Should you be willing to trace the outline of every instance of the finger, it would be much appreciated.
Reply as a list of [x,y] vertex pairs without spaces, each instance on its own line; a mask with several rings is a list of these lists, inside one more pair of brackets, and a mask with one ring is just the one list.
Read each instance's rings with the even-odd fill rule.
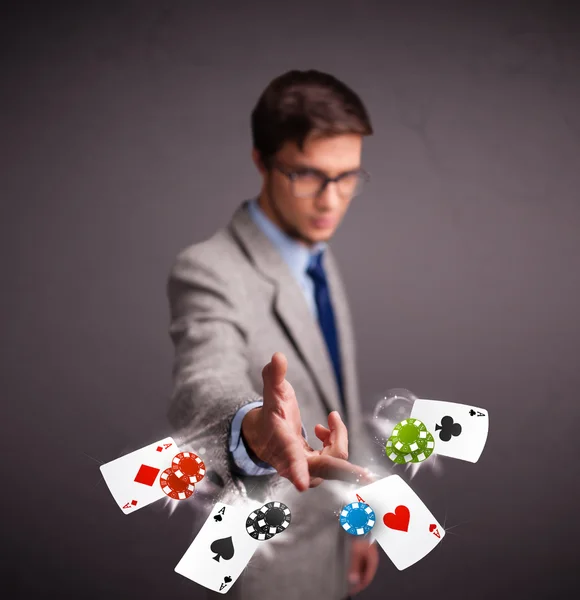
[[318,439],[323,442],[324,446],[328,445],[330,442],[330,437],[331,431],[322,425],[318,423],[315,427],[315,434]]
[[310,477],[308,471],[308,467],[305,459],[293,463],[290,465],[288,477],[287,477],[296,488],[300,492],[306,491],[310,486]]
[[281,353],[277,352],[272,357],[270,362],[266,364],[262,370],[262,377],[264,386],[273,387],[280,384],[284,381],[287,365],[286,357]]
[[331,454],[337,458],[348,459],[348,432],[346,426],[337,411],[332,411],[328,417],[328,423],[330,430],[330,445],[332,446],[332,450]]
[[343,459],[337,458],[333,456],[320,454],[307,457],[307,461],[310,477],[314,478],[318,477],[328,480],[338,480],[353,483],[371,483],[373,479],[367,469],[351,463]]
[[287,370],[287,360],[284,354],[280,352],[276,352],[272,357],[270,364],[271,365],[269,373],[270,377],[270,381],[272,386],[278,386],[282,384],[285,378]]
[[313,488],[318,487],[324,480],[321,478],[312,478],[310,482],[310,486],[308,487]]
[[357,540],[352,544],[350,554],[350,563],[348,571],[348,582],[350,594],[354,595],[359,591],[361,580],[363,567],[364,553],[361,549],[361,544]]
[[309,468],[306,456],[300,444],[296,441],[288,444],[285,451],[286,459],[281,461],[281,466],[276,468],[281,476],[286,478],[295,486],[298,491],[302,492],[309,488],[311,479],[309,472]]
[[366,553],[360,580],[358,591],[361,591],[367,587],[372,581],[377,571],[379,563],[379,553],[376,543],[370,544]]
[[363,573],[365,566],[365,560],[366,560],[364,548],[358,540],[352,544],[348,577],[349,589],[350,595],[354,595],[360,591]]

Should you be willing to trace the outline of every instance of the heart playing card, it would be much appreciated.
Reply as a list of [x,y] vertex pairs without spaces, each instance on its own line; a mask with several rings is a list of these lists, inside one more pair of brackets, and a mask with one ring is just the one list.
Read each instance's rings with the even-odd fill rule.
[[171,466],[172,459],[180,451],[172,438],[168,437],[105,464],[100,467],[102,475],[114,499],[125,515],[134,512],[166,496],[163,491],[159,482],[161,473]]
[[376,522],[372,532],[372,539],[378,543],[399,570],[408,568],[423,558],[439,544],[445,535],[444,530],[425,505],[405,481],[397,475],[391,475],[364,487],[356,492],[357,499],[369,505],[376,514]]
[[249,562],[261,542],[251,537],[246,530],[246,520],[252,508],[233,507],[222,503],[216,503],[210,515],[190,546],[175,568],[176,572],[211,590],[224,594],[231,588]]
[[435,444],[434,453],[474,463],[478,461],[486,444],[489,426],[489,414],[483,409],[462,404],[424,399],[416,399],[410,416],[423,422],[434,438]]

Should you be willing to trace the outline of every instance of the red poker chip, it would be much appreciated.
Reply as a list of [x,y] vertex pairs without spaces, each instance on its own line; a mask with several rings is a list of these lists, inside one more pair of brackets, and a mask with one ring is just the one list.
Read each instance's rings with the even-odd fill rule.
[[195,487],[194,485],[187,476],[179,477],[170,467],[162,472],[160,479],[160,485],[164,493],[171,498],[178,500],[182,500],[191,497],[194,493]]
[[173,459],[171,467],[178,477],[188,477],[190,482],[194,484],[197,483],[203,479],[205,475],[205,465],[201,458],[192,452],[179,452]]

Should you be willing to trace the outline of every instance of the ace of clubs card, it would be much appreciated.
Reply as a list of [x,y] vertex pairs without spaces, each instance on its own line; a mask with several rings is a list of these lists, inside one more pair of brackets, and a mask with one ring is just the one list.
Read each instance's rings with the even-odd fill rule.
[[189,579],[211,590],[224,594],[231,588],[249,562],[261,542],[251,537],[246,530],[246,520],[251,511],[246,508],[231,506],[218,502],[213,508],[209,516],[192,543],[175,568],[176,572]]
[[414,402],[410,417],[422,421],[429,432],[433,435],[435,443],[434,453],[442,456],[446,456],[474,463],[478,462],[486,443],[489,426],[489,414],[483,409],[456,403],[423,399],[418,399]]
[[411,566],[423,558],[439,544],[445,535],[445,531],[426,506],[405,481],[397,475],[391,475],[359,489],[356,493],[357,500],[367,504],[375,511],[376,522],[373,528],[371,538],[378,543],[399,570],[403,570]]

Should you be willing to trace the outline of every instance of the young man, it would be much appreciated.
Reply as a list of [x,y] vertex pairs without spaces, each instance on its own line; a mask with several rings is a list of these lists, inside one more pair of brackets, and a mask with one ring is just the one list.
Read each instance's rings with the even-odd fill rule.
[[[369,481],[367,472],[353,463],[368,460],[358,395],[354,335],[345,290],[334,258],[327,244],[342,221],[353,198],[360,194],[368,176],[361,166],[362,138],[373,133],[369,117],[359,97],[346,85],[330,75],[315,71],[291,71],[270,82],[252,113],[253,159],[263,179],[259,197],[241,204],[229,224],[208,240],[183,250],[172,269],[168,289],[172,317],[170,332],[175,346],[174,389],[169,420],[184,433],[185,441],[206,448],[204,457],[213,481],[222,486],[226,496],[230,491],[285,502],[292,510],[292,526],[268,542],[268,551],[260,552],[229,593],[231,597],[285,600],[340,600],[365,588],[373,578],[379,560],[376,547],[342,532],[336,517],[337,501],[325,479]],[[309,444],[317,438],[323,446],[317,451]]]

